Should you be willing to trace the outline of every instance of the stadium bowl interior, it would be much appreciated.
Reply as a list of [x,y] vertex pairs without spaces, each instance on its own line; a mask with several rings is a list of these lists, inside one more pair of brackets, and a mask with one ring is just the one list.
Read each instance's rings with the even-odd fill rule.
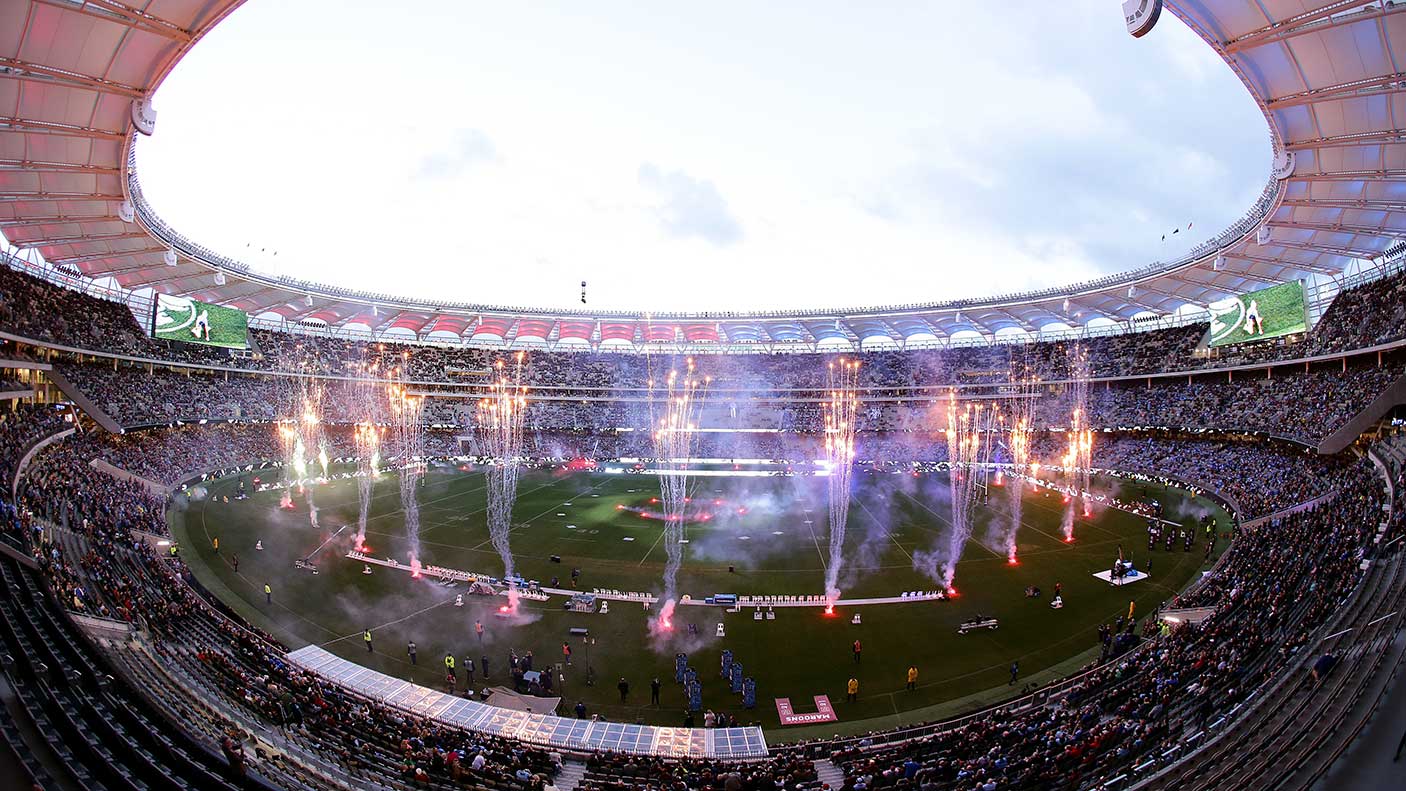
[[1275,156],[1264,192],[1243,217],[1182,258],[1044,291],[915,304],[779,312],[641,313],[427,302],[265,274],[171,229],[142,197],[137,150],[156,122],[151,97],[180,61],[239,1],[0,0],[0,231],[10,246],[0,270],[0,735],[0,774],[12,788],[586,788],[1231,788],[1388,787],[1406,712],[1399,681],[1406,589],[1399,494],[1406,470],[1406,262],[1400,57],[1406,54],[1406,6],[1380,1],[1131,0],[1123,5],[1131,34],[1184,23],[1226,62],[1264,114]]

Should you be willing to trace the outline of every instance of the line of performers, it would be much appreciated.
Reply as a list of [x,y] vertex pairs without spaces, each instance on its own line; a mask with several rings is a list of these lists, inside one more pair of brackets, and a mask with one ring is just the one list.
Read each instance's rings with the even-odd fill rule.
[[[1173,551],[1175,544],[1180,540],[1184,552],[1190,552],[1195,543],[1196,528],[1180,527],[1153,519],[1147,521],[1148,539],[1148,551],[1154,551],[1159,543],[1163,544],[1167,552]],[[1211,517],[1203,517],[1200,528],[1204,533],[1208,548],[1213,545],[1217,526],[1216,520]]]

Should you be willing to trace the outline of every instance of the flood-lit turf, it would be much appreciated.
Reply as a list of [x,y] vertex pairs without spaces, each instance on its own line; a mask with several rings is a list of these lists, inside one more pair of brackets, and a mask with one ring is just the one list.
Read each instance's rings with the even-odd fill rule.
[[[685,696],[671,681],[675,651],[687,651],[704,681],[704,707],[736,712],[743,721],[778,726],[772,698],[789,696],[803,712],[814,694],[828,694],[846,722],[894,715],[1006,685],[1009,664],[1018,658],[1025,677],[1093,648],[1098,625],[1135,606],[1145,614],[1189,581],[1206,556],[1200,534],[1194,550],[1152,553],[1152,579],[1114,590],[1090,575],[1111,565],[1120,545],[1144,566],[1147,558],[1145,520],[1109,509],[1077,522],[1075,543],[1060,541],[1061,504],[1058,494],[1026,492],[1016,567],[976,539],[968,543],[956,577],[956,600],[862,607],[863,625],[851,625],[849,607],[826,619],[818,609],[778,610],[775,621],[754,621],[751,611],[727,615],[717,608],[681,607],[674,642],[652,644],[641,607],[616,602],[608,615],[565,613],[560,596],[545,604],[525,603],[533,622],[512,626],[492,616],[498,601],[470,596],[462,609],[451,604],[463,587],[449,589],[384,568],[363,576],[361,565],[342,558],[354,527],[318,554],[319,575],[294,569],[295,562],[356,516],[356,484],[346,480],[316,488],[322,530],[310,528],[307,506],[283,512],[273,491],[234,501],[235,478],[208,485],[208,496],[172,510],[173,529],[198,577],[247,616],[294,646],[315,642],[358,662],[432,686],[443,686],[443,653],[489,657],[490,684],[505,681],[508,650],[533,651],[538,665],[559,661],[569,626],[589,627],[594,644],[572,637],[573,664],[565,669],[567,706],[579,699],[608,718],[679,724]],[[691,528],[680,589],[698,599],[716,592],[747,594],[820,594],[828,526],[822,478],[703,478],[694,500],[712,516]],[[522,479],[511,541],[521,574],[547,583],[555,576],[568,588],[571,568],[581,568],[581,589],[657,590],[664,557],[660,523],[627,509],[649,509],[658,485],[653,477],[536,472]],[[888,596],[936,585],[913,569],[912,553],[945,540],[948,513],[945,476],[857,475],[846,546],[845,596]],[[432,472],[420,490],[423,562],[496,574],[502,566],[487,537],[483,475],[444,467]],[[385,475],[376,488],[367,541],[376,554],[406,559],[403,517],[395,478]],[[757,682],[759,706],[746,713],[718,679],[719,651],[729,647]],[[1158,497],[1174,519],[1212,510],[1227,524],[1219,509],[1176,490],[1117,482],[1121,498]],[[1009,521],[1007,491],[993,488],[992,502],[977,508],[978,540],[994,522]],[[957,636],[957,623],[979,613],[1000,618],[1001,629]],[[860,701],[845,704],[845,682],[853,674],[861,681]],[[649,679],[665,681],[662,706],[649,706]],[[1052,611],[1047,601],[1056,582],[1062,582],[1067,607]],[[917,691],[905,691],[905,671],[911,663],[921,670]],[[621,706],[615,684],[622,675],[632,684],[629,701]],[[411,638],[418,644],[419,667],[410,667],[404,647]],[[849,647],[856,637],[863,641],[863,663],[854,665]],[[375,652],[365,652],[359,632],[373,628]],[[1027,584],[1043,588],[1043,599],[1024,598]],[[476,618],[486,625],[482,646],[473,633]],[[264,583],[273,587],[273,605],[264,604]],[[716,623],[725,623],[726,638],[714,638]],[[687,637],[688,622],[696,623],[700,637]],[[597,683],[587,687],[588,666]],[[218,558],[210,545],[220,537]]]

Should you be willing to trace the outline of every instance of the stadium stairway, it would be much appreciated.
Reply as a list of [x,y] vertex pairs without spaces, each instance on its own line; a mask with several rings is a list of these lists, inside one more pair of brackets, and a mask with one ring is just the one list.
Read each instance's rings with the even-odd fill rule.
[[1322,441],[1317,447],[1319,454],[1337,454],[1348,447],[1397,406],[1406,404],[1406,374],[1390,385],[1355,416],[1349,420]]
[[567,759],[562,762],[560,773],[554,781],[554,784],[559,791],[574,791],[580,784],[586,773],[586,765],[578,761]]
[[119,434],[123,432],[122,426],[94,403],[75,385],[58,370],[51,370],[46,373],[48,379],[56,386],[80,409],[99,424],[102,428],[111,433]]
[[823,784],[822,788],[839,789],[844,785],[844,773],[828,759],[819,759],[813,761],[819,781]]
[[[6,683],[14,690],[19,711],[15,721],[30,723],[68,780],[59,787],[181,791],[185,789],[233,789],[238,786],[222,777],[227,764],[211,744],[197,742],[167,728],[152,710],[104,672],[91,647],[42,590],[36,576],[7,560],[0,559],[0,634],[3,644]],[[261,778],[250,772],[241,783],[247,789],[272,789]]]

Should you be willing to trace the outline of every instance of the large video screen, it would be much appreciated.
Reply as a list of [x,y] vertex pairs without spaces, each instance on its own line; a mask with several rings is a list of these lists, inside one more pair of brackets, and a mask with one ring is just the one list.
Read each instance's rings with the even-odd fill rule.
[[152,334],[155,338],[230,348],[242,349],[247,347],[248,333],[248,318],[245,313],[236,309],[200,302],[182,297],[160,294],[153,308]]
[[1300,280],[1213,302],[1208,306],[1211,316],[1208,345],[1212,347],[1265,340],[1307,331],[1307,317],[1305,291]]

